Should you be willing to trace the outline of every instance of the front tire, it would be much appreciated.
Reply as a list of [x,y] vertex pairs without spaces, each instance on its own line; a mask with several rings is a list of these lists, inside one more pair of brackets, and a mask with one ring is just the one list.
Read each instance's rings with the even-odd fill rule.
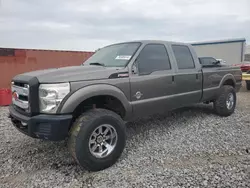
[[220,92],[218,97],[215,101],[214,103],[214,107],[215,111],[218,115],[226,117],[226,116],[230,116],[234,112],[236,104],[236,94],[235,90],[232,86],[226,85],[225,85],[220,88]]
[[122,153],[124,149],[126,140],[126,135],[125,126],[123,121],[120,116],[113,112],[105,109],[93,109],[82,114],[74,123],[70,132],[70,137],[68,142],[69,150],[73,157],[80,166],[90,171],[99,171],[107,168],[113,165],[118,159]]

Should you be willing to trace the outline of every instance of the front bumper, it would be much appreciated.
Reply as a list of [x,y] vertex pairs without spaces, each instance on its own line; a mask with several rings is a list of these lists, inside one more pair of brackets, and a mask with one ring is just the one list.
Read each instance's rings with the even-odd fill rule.
[[56,141],[63,140],[68,136],[69,129],[72,121],[72,115],[50,115],[42,114],[35,116],[29,117],[22,114],[15,110],[15,108],[11,105],[9,108],[9,117],[10,117],[13,124],[19,131],[31,137],[36,138],[50,140]]

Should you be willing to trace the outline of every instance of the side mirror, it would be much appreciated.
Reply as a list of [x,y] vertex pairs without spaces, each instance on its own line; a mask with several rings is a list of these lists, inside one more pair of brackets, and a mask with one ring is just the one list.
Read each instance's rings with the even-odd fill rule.
[[137,61],[135,61],[132,67],[132,72],[133,74],[137,74],[138,72],[138,65]]
[[220,64],[220,61],[216,61],[212,63],[215,65]]

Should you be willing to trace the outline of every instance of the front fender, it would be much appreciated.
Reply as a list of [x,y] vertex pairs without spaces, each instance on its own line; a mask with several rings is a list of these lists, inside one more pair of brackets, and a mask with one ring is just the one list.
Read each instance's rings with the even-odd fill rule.
[[132,112],[132,107],[124,93],[118,88],[114,86],[106,84],[98,84],[94,85],[90,85],[82,88],[76,91],[69,96],[67,98],[61,105],[59,109],[58,108],[58,113],[65,114],[71,114],[75,110],[78,105],[87,99],[88,99],[95,96],[106,95],[112,96],[118,99],[123,104],[125,111],[126,109],[126,114],[125,119],[131,116]]

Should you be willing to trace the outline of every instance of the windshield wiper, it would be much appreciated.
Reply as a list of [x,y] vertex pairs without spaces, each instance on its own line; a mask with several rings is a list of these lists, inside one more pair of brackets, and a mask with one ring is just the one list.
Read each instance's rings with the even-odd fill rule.
[[97,62],[92,62],[94,63],[89,63],[89,65],[91,65],[104,66],[105,68],[105,64]]

